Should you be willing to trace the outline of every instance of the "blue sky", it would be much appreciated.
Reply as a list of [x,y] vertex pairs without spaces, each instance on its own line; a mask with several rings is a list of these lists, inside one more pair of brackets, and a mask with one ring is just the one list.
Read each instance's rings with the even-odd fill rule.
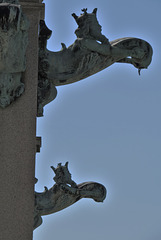
[[93,0],[89,1],[85,0],[80,1],[72,0],[67,1],[63,0],[56,1],[50,0],[45,0],[46,6],[46,24],[53,32],[52,37],[48,43],[48,48],[53,51],[61,50],[61,41],[68,46],[72,44],[76,38],[74,32],[77,26],[71,15],[74,11],[78,16],[83,8],[87,8],[90,13],[96,6],[98,10],[98,19],[102,27],[102,33],[111,40],[123,37],[136,37],[146,40],[152,45],[154,53],[152,63],[147,70],[142,70],[140,77],[133,66],[122,64],[115,64],[101,72],[77,83],[65,86],[57,87],[58,93],[57,98],[44,109],[44,117],[37,120],[37,136],[42,136],[42,144],[41,153],[37,154],[36,167],[36,176],[39,180],[36,186],[36,191],[42,192],[45,185],[50,188],[53,184],[53,173],[49,166],[53,165],[57,167],[57,163],[69,161],[69,167],[74,181],[78,183],[86,181],[96,181],[105,185],[108,192],[106,200],[102,203],[97,203],[89,199],[84,199],[72,206],[58,213],[43,218],[43,224],[34,231],[34,240],[56,239],[85,240],[134,240],[161,240],[161,176],[160,172],[161,166],[161,67],[160,63],[161,43],[161,33],[160,29],[161,17],[161,0],[137,0],[133,1],[125,0]]

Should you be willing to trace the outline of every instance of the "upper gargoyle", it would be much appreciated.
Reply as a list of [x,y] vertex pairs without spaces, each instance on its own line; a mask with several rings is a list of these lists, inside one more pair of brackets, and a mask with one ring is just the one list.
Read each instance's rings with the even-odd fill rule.
[[141,39],[135,38],[121,38],[110,42],[101,32],[102,29],[98,22],[96,14],[98,10],[95,8],[92,13],[87,13],[87,9],[82,9],[83,13],[79,17],[74,13],[72,14],[78,25],[78,27],[75,32],[77,38],[74,43],[67,48],[63,42],[62,45],[62,49],[57,52],[51,52],[46,47],[47,41],[50,37],[52,32],[46,26],[44,21],[40,21],[39,44],[39,74],[38,97],[38,116],[43,116],[43,106],[53,100],[56,96],[57,92],[55,86],[63,85],[75,82],[88,77],[108,67],[116,62],[125,63],[129,63],[138,69],[140,75],[140,70],[148,67],[151,62],[153,50],[149,43]]

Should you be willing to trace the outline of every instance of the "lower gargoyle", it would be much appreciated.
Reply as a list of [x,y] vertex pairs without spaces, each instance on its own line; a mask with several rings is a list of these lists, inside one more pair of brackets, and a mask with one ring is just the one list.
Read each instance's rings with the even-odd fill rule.
[[51,167],[55,173],[55,177],[53,178],[56,183],[54,184],[52,188],[48,189],[45,186],[45,191],[41,193],[39,193],[35,192],[35,199],[34,222],[34,230],[42,224],[42,218],[41,216],[47,215],[60,211],[66,208],[83,198],[92,198],[94,201],[99,202],[103,202],[103,201],[106,197],[106,188],[101,184],[94,182],[85,182],[77,185],[71,178],[71,175],[68,169],[68,161],[64,166],[59,163],[57,167],[58,168]]

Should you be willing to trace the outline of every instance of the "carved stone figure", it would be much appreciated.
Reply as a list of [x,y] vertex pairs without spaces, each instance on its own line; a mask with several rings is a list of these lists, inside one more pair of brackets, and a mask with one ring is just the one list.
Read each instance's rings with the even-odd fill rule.
[[45,186],[45,191],[41,193],[39,193],[35,192],[35,200],[34,223],[34,229],[38,227],[42,224],[42,217],[40,216],[48,215],[59,211],[64,209],[73,204],[79,200],[83,198],[92,198],[94,201],[99,202],[103,202],[106,196],[106,191],[105,187],[101,184],[94,182],[85,182],[77,185],[71,178],[71,175],[68,169],[68,162],[63,166],[59,163],[57,167],[58,168],[51,167],[55,173],[55,177],[53,178],[56,183],[54,184],[52,188],[48,189]]
[[72,15],[76,21],[77,25],[78,23],[78,27],[75,32],[77,38],[89,39],[93,39],[99,41],[104,44],[109,44],[109,42],[107,38],[101,33],[102,28],[99,24],[96,16],[97,10],[97,8],[94,9],[92,13],[87,13],[87,7],[86,9],[82,9],[83,13],[83,14],[79,15],[81,16],[79,18],[74,12]]
[[92,13],[87,13],[87,9],[82,9],[83,13],[79,17],[74,14],[72,14],[78,25],[78,27],[75,32],[77,38],[73,44],[67,48],[63,42],[62,45],[62,49],[57,52],[51,52],[46,48],[47,42],[51,35],[52,31],[47,28],[44,21],[40,21],[39,44],[39,68],[38,101],[38,116],[43,116],[43,106],[55,99],[57,92],[55,86],[63,85],[75,82],[88,77],[108,67],[116,62],[125,63],[129,63],[138,69],[140,75],[140,70],[148,67],[151,62],[153,50],[149,43],[141,39],[135,38],[122,38],[109,42],[107,38],[101,33],[101,27],[98,22],[96,17],[97,9],[95,8]]
[[29,26],[29,22],[23,14],[20,6],[17,0],[11,0],[5,1],[0,0],[0,33],[1,31],[0,38],[0,105],[3,109],[6,107],[24,92],[24,83],[21,82],[22,74],[26,68],[26,60],[25,56],[28,39],[28,33],[27,31]]

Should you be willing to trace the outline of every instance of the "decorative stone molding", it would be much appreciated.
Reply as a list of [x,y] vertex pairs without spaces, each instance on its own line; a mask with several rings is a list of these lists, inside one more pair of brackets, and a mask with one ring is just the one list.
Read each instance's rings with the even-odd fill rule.
[[0,0],[0,33],[1,31],[0,38],[0,107],[5,108],[24,92],[24,83],[21,82],[22,78],[22,74],[26,68],[26,57],[25,57],[28,40],[28,31],[29,23],[27,19],[23,13],[19,4],[17,0],[11,0],[5,1]]
[[[52,188],[48,189],[46,186],[44,192],[40,193],[35,192],[35,199],[34,222],[34,229],[38,227],[42,224],[42,216],[51,214],[62,210],[70,206],[76,202],[83,198],[90,198],[97,202],[103,202],[106,197],[106,188],[101,184],[94,182],[86,182],[79,184],[77,184],[72,180],[71,175],[68,169],[68,161],[64,166],[59,163],[57,167],[58,168],[51,167],[55,174],[55,175],[54,179],[55,183]],[[37,182],[37,178],[35,181]]]
[[82,9],[83,13],[79,17],[74,13],[72,14],[78,25],[78,27],[75,32],[77,38],[74,43],[67,48],[63,42],[62,45],[62,49],[57,52],[51,52],[46,48],[47,42],[51,35],[52,31],[47,28],[44,21],[40,21],[39,44],[39,76],[38,83],[39,81],[38,92],[38,116],[43,116],[43,107],[47,104],[55,99],[57,93],[55,86],[63,85],[75,82],[88,77],[108,67],[116,62],[131,64],[138,69],[139,74],[140,74],[141,69],[146,69],[149,65],[151,63],[153,51],[149,43],[141,39],[135,38],[122,38],[109,42],[107,38],[101,33],[101,27],[98,22],[97,17],[97,9],[95,8],[92,13],[87,13],[87,9]]

